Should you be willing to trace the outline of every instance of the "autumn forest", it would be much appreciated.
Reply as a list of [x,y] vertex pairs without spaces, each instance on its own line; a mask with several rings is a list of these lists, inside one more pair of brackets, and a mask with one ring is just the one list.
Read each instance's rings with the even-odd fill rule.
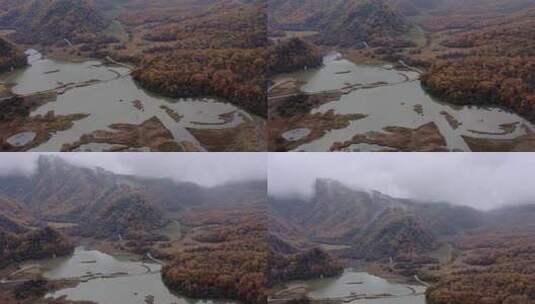
[[0,0],[0,304],[535,304],[535,192],[531,184],[535,155],[509,152],[535,152],[535,0]]

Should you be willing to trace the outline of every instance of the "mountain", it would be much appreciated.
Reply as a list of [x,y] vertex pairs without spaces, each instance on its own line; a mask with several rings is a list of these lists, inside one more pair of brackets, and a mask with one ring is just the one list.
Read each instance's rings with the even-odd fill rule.
[[310,199],[288,198],[270,198],[269,205],[271,213],[276,217],[289,222],[295,226],[313,242],[327,243],[352,244],[353,254],[360,258],[379,259],[391,256],[409,256],[430,250],[436,246],[438,241],[441,237],[454,235],[466,230],[475,228],[484,223],[483,214],[471,208],[455,206],[443,203],[426,203],[405,199],[394,198],[376,191],[355,190],[337,181],[328,179],[318,179],[314,186],[314,194]]
[[142,255],[149,254],[166,262],[162,270],[162,278],[169,288],[183,295],[198,298],[234,299],[249,303],[266,303],[266,286],[267,252],[265,238],[267,230],[265,211],[267,184],[266,180],[235,181],[211,187],[206,187],[188,182],[178,182],[168,179],[116,174],[101,168],[86,168],[75,165],[55,156],[40,156],[36,161],[35,170],[29,175],[11,174],[0,176],[0,269],[30,259],[38,259],[72,252],[71,242],[62,233],[78,243],[107,246],[113,250],[127,251]]
[[48,0],[44,1],[40,0],[0,0],[0,26],[17,29],[17,33],[12,35],[16,42],[30,44],[52,44],[65,39],[74,40],[80,37],[93,34],[102,30],[108,25],[108,21],[95,9],[91,1],[87,0]]
[[[271,280],[278,282],[306,278],[314,268],[316,275],[332,275],[337,262],[333,257],[342,258],[339,262],[350,265],[354,259],[372,261],[370,269],[377,267],[386,273],[395,273],[408,277],[416,276],[431,284],[426,293],[426,302],[431,304],[520,303],[535,303],[535,289],[532,283],[535,279],[535,226],[535,205],[531,202],[484,212],[467,207],[438,202],[426,202],[392,197],[376,191],[368,191],[349,187],[335,180],[319,179],[315,182],[313,194],[308,198],[284,197],[269,197],[270,234],[268,241],[274,269],[270,269]],[[328,255],[315,247],[324,247]],[[303,261],[298,257],[309,256]]]
[[407,31],[409,26],[404,17],[397,12],[384,1],[376,0],[361,0],[357,1],[353,0],[342,4],[335,8],[332,13],[326,20],[322,22],[321,26],[325,26],[325,33],[322,37],[322,43],[350,47],[352,46],[363,47],[367,44],[373,46],[389,44]]
[[81,219],[83,234],[92,235],[103,238],[107,238],[115,236],[131,239],[137,238],[139,234],[146,234],[156,230],[165,226],[169,222],[160,210],[150,205],[143,195],[124,186],[110,191],[98,199],[95,204],[83,212]]
[[390,0],[389,3],[390,5],[402,14],[406,16],[416,16],[428,11],[429,11],[443,6],[447,0]]
[[22,210],[37,221],[51,221],[77,223],[81,232],[86,235],[90,232],[97,236],[106,236],[112,238],[123,235],[154,231],[166,224],[171,214],[180,213],[196,208],[222,207],[235,204],[250,204],[265,201],[266,181],[233,182],[213,187],[204,187],[188,182],[176,182],[170,179],[149,178],[116,174],[101,168],[85,168],[76,166],[58,157],[50,156],[40,156],[37,161],[35,172],[30,175],[16,175],[0,176],[0,198],[17,203],[18,208],[4,208],[8,210]]
[[114,176],[103,170],[98,170],[76,167],[56,157],[41,156],[37,161],[36,173],[29,176],[0,176],[0,191],[3,195],[21,203],[34,214],[38,214],[43,219],[66,220],[74,220],[80,215],[79,211],[91,205],[94,201],[98,197],[116,182]]
[[391,7],[387,1],[379,0],[338,0],[326,2],[321,0],[290,1],[286,0],[269,0],[268,5],[270,15],[269,24],[273,29],[292,30],[311,30],[319,32],[318,44],[335,45],[346,47],[363,47],[367,45],[378,46],[388,44],[398,40],[409,28],[409,23],[405,18]]
[[16,48],[11,44],[4,39],[0,38],[0,72],[5,71],[22,66],[26,65],[27,63],[25,54],[20,50]]
[[357,256],[366,258],[372,260],[382,257],[412,257],[416,255],[430,250],[436,247],[436,237],[424,219],[396,208],[388,208],[383,212],[367,227],[366,232],[357,238],[355,244]]
[[18,202],[0,197],[0,229],[6,232],[15,233],[21,233],[29,231],[27,227],[35,220],[31,216],[27,214],[22,206]]

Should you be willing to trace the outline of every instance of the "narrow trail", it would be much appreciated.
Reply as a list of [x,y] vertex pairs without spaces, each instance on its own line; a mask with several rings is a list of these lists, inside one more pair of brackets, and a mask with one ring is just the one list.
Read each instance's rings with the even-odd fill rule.
[[417,276],[419,275],[414,275],[414,279],[418,282],[426,287],[430,287],[431,285],[428,283],[422,280]]
[[117,65],[122,66],[129,69],[131,71],[135,69],[135,67],[115,60],[109,56],[105,56],[107,57],[105,59],[110,62]]
[[399,63],[406,68],[415,72],[420,73],[418,74],[423,74],[424,72],[420,69],[409,65],[402,60],[399,60]]
[[162,266],[165,266],[165,263],[162,261],[153,257],[150,252],[147,252],[146,257],[152,261]]

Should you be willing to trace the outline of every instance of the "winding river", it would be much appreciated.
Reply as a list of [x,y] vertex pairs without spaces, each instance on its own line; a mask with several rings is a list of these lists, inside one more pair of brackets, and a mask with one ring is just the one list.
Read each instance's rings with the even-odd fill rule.
[[[21,95],[29,95],[49,91],[56,91],[58,95],[56,100],[43,105],[33,111],[30,116],[43,115],[53,110],[56,115],[66,115],[80,113],[90,114],[87,118],[74,122],[74,126],[68,130],[55,133],[50,140],[35,148],[34,151],[60,151],[63,144],[76,142],[83,135],[99,130],[110,130],[109,126],[116,123],[126,123],[138,125],[155,116],[170,130],[177,142],[187,141],[201,149],[200,144],[187,129],[209,129],[233,127],[239,125],[249,114],[228,103],[210,98],[196,98],[174,99],[162,97],[145,91],[135,83],[130,75],[130,69],[124,66],[113,64],[105,64],[101,61],[91,60],[83,62],[70,62],[45,58],[38,51],[30,49],[26,52],[30,66],[0,75],[0,80],[14,85],[11,92]],[[107,144],[88,145],[82,150],[97,151],[109,148]],[[167,113],[173,112],[179,115],[178,120]]]
[[[350,114],[355,113],[368,114],[367,118],[351,122],[349,126],[343,129],[332,130],[322,137],[297,147],[295,151],[328,151],[333,143],[347,141],[357,134],[363,134],[370,131],[384,132],[383,127],[394,126],[416,128],[430,122],[434,122],[447,143],[447,149],[451,151],[470,151],[462,136],[499,139],[506,138],[514,138],[535,130],[535,125],[518,115],[498,107],[470,106],[457,106],[441,102],[427,94],[423,89],[419,80],[419,72],[412,70],[397,70],[388,65],[380,66],[356,64],[341,57],[340,53],[331,53],[324,57],[324,65],[319,68],[281,75],[281,78],[293,78],[304,83],[300,89],[304,92],[310,94],[341,89],[345,94],[338,99],[312,109],[312,113],[325,113],[332,109],[337,114]],[[382,150],[387,147],[361,144],[348,147],[348,151],[373,151]]]
[[112,303],[117,304],[144,304],[149,303],[172,304],[230,304],[234,302],[190,299],[171,293],[163,283],[161,277],[159,264],[139,262],[134,256],[120,255],[112,256],[96,250],[91,250],[78,246],[72,256],[41,261],[40,266],[44,271],[43,275],[49,279],[79,279],[80,283],[75,287],[64,288],[48,294],[45,297],[55,299],[63,297],[73,301],[90,301],[102,304]]

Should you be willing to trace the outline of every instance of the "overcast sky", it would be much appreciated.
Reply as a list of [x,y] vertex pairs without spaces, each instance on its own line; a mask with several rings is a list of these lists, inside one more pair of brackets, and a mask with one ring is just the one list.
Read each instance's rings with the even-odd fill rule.
[[[213,186],[232,181],[239,181],[253,179],[266,179],[266,172],[267,154],[263,153],[61,153],[57,154],[49,153],[48,154],[59,156],[74,164],[89,167],[101,167],[116,173],[131,174],[149,177],[169,177],[179,181],[189,181],[208,186]],[[0,153],[0,175],[16,173],[31,173],[35,168],[35,163],[40,153]]]
[[[533,182],[535,170],[535,154],[507,153],[403,153],[396,154],[384,153],[272,153],[268,156],[264,153],[60,153],[61,157],[72,163],[89,167],[99,166],[117,173],[132,174],[150,177],[169,177],[179,181],[189,181],[208,186],[213,186],[227,182],[251,179],[265,179],[267,170],[270,193],[275,195],[290,194],[310,195],[315,178],[330,178],[338,180],[352,187],[377,190],[393,196],[412,198],[431,201],[448,201],[452,203],[467,205],[481,209],[489,209],[506,204],[525,203],[535,203],[535,187]],[[38,153],[1,153],[0,158],[0,175],[21,172],[32,173]]]
[[285,194],[311,194],[314,180],[319,177],[336,179],[353,187],[377,190],[393,196],[434,201],[448,201],[452,203],[467,205],[481,209],[491,209],[505,204],[526,203],[535,203],[535,154],[503,153],[403,153],[396,154],[384,153],[280,153],[269,155],[268,170],[268,182],[270,194],[278,195]]

